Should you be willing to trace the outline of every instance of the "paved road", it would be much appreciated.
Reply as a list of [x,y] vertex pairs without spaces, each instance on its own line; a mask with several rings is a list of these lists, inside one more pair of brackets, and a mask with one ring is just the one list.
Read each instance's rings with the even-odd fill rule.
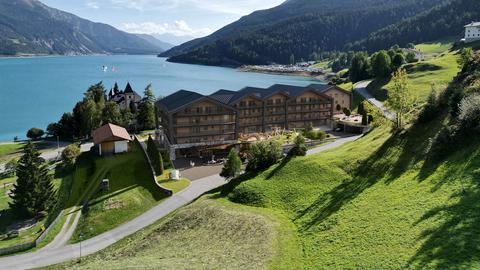
[[[46,151],[41,154],[41,157],[48,161],[54,160],[58,158],[60,154],[66,147],[60,147],[62,148]],[[90,151],[91,147],[93,147],[93,143],[86,143],[81,145],[81,152],[86,152]],[[4,172],[5,168],[4,169],[5,164],[0,164],[0,174],[2,174]]]
[[[192,182],[190,186],[181,192],[174,195],[170,198],[138,217],[112,230],[85,241],[81,242],[82,256],[84,256],[95,253],[140,230],[150,225],[178,209],[190,203],[205,193],[223,185],[227,182],[218,175],[213,175]],[[65,238],[63,234],[58,236],[59,240],[39,251],[35,252],[0,258],[0,269],[28,269],[42,267],[71,260],[79,257],[80,253],[80,244],[68,245],[62,245],[57,243],[65,242]],[[360,138],[362,136],[352,136],[338,139],[333,143],[309,150],[307,154],[312,155],[337,147]]]
[[354,135],[356,136],[343,137],[334,141],[334,142],[311,149],[307,151],[307,155],[311,155],[315,154],[331,149],[338,147],[348,142],[354,141],[358,139],[364,135]]
[[370,81],[364,81],[357,83],[354,87],[354,91],[355,91],[361,95],[370,103],[376,107],[383,113],[386,118],[392,121],[395,121],[396,117],[394,113],[388,110],[383,103],[375,98],[368,92],[366,88],[372,81],[368,80]]

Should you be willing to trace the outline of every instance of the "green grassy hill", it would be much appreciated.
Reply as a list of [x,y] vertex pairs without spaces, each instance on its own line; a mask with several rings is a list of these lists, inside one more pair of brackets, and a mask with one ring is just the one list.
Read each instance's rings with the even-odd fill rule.
[[[426,53],[427,60],[415,63],[403,65],[408,74],[409,84],[413,90],[420,102],[424,102],[427,98],[432,88],[432,83],[441,88],[445,88],[457,74],[460,70],[457,63],[458,55],[458,51],[449,52],[448,50],[450,46],[443,45],[440,43],[436,43],[432,44],[423,44],[417,45],[423,48],[428,48],[429,51],[441,52],[439,56],[435,56],[439,53]],[[392,85],[389,78],[387,79],[377,79],[370,84],[367,89],[374,97],[381,101],[385,101],[388,96],[388,89],[391,89]]]
[[[233,181],[227,186],[176,212],[151,227],[89,258],[80,264],[67,263],[52,268],[57,269],[92,269],[104,262],[104,268],[114,268],[119,265],[131,267],[194,269],[214,268],[227,269],[480,269],[480,225],[480,193],[478,188],[480,177],[480,142],[476,133],[457,144],[452,144],[449,154],[443,157],[436,154],[435,142],[447,126],[452,127],[450,108],[454,109],[455,105],[441,105],[442,111],[433,119],[424,123],[416,123],[401,132],[392,132],[388,124],[378,127],[359,140],[317,155],[286,160],[257,175],[246,175]],[[454,91],[453,97],[466,91],[478,91],[480,58],[475,65],[470,65],[466,73],[457,78],[449,89]]]

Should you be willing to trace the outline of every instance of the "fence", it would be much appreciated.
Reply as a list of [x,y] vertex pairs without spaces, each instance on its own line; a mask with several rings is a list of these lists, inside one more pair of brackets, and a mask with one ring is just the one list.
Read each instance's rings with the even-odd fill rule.
[[154,182],[167,196],[171,196],[173,195],[173,191],[168,189],[163,188],[158,182],[154,168],[150,158],[145,148],[136,135],[134,135],[134,142],[138,145],[141,150],[143,154],[145,159],[149,165],[150,169],[150,173],[151,177]]

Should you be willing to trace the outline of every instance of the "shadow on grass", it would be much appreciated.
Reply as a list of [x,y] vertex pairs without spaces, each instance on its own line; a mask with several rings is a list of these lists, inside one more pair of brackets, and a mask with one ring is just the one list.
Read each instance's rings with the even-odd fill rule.
[[426,126],[422,125],[414,125],[409,129],[393,135],[378,149],[368,157],[359,163],[350,173],[351,177],[330,191],[321,195],[309,206],[298,214],[295,220],[303,219],[308,217],[307,221],[300,227],[300,231],[307,231],[314,226],[318,225],[327,218],[338,211],[345,205],[352,201],[366,190],[374,185],[380,180],[384,180],[387,185],[399,178],[402,174],[424,158],[423,154],[428,145],[427,138],[436,132],[433,125]]
[[409,261],[410,267],[421,269],[469,269],[478,267],[480,259],[480,191],[476,187],[469,190],[465,193],[459,192],[451,200],[459,200],[458,203],[435,208],[426,213],[423,217],[414,224],[414,227],[424,223],[433,222],[440,218],[446,220],[437,226],[425,230],[417,240],[424,242],[419,250]]
[[378,100],[383,102],[387,100],[388,96],[388,91],[383,87],[388,84],[390,80],[390,78],[378,78],[380,79],[376,79],[373,81],[368,85],[367,90],[372,96]]

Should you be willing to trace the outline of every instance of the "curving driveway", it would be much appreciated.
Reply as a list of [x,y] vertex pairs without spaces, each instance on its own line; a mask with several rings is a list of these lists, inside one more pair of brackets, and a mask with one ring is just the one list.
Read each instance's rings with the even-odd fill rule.
[[[224,185],[226,181],[218,175],[213,175],[192,182],[190,186],[181,192],[180,192],[136,218],[118,227],[81,243],[81,252],[82,256],[92,254],[101,250],[134,233],[152,224],[176,210],[190,203],[201,196],[205,193]],[[67,237],[64,237],[66,233],[62,231],[56,238],[53,243],[38,251],[29,253],[0,258],[0,269],[28,269],[42,267],[60,263],[80,257],[80,244],[72,244],[66,245]],[[350,136],[341,138],[330,144],[325,145],[309,150],[307,154],[312,155],[337,147],[360,138],[362,136]]]
[[385,118],[386,118],[394,122],[396,118],[395,114],[387,109],[383,102],[380,101],[373,97],[367,90],[368,85],[373,81],[369,80],[367,81],[358,82],[358,83],[354,85],[354,91],[361,95],[362,96],[370,103],[374,106],[376,107],[384,114]]

